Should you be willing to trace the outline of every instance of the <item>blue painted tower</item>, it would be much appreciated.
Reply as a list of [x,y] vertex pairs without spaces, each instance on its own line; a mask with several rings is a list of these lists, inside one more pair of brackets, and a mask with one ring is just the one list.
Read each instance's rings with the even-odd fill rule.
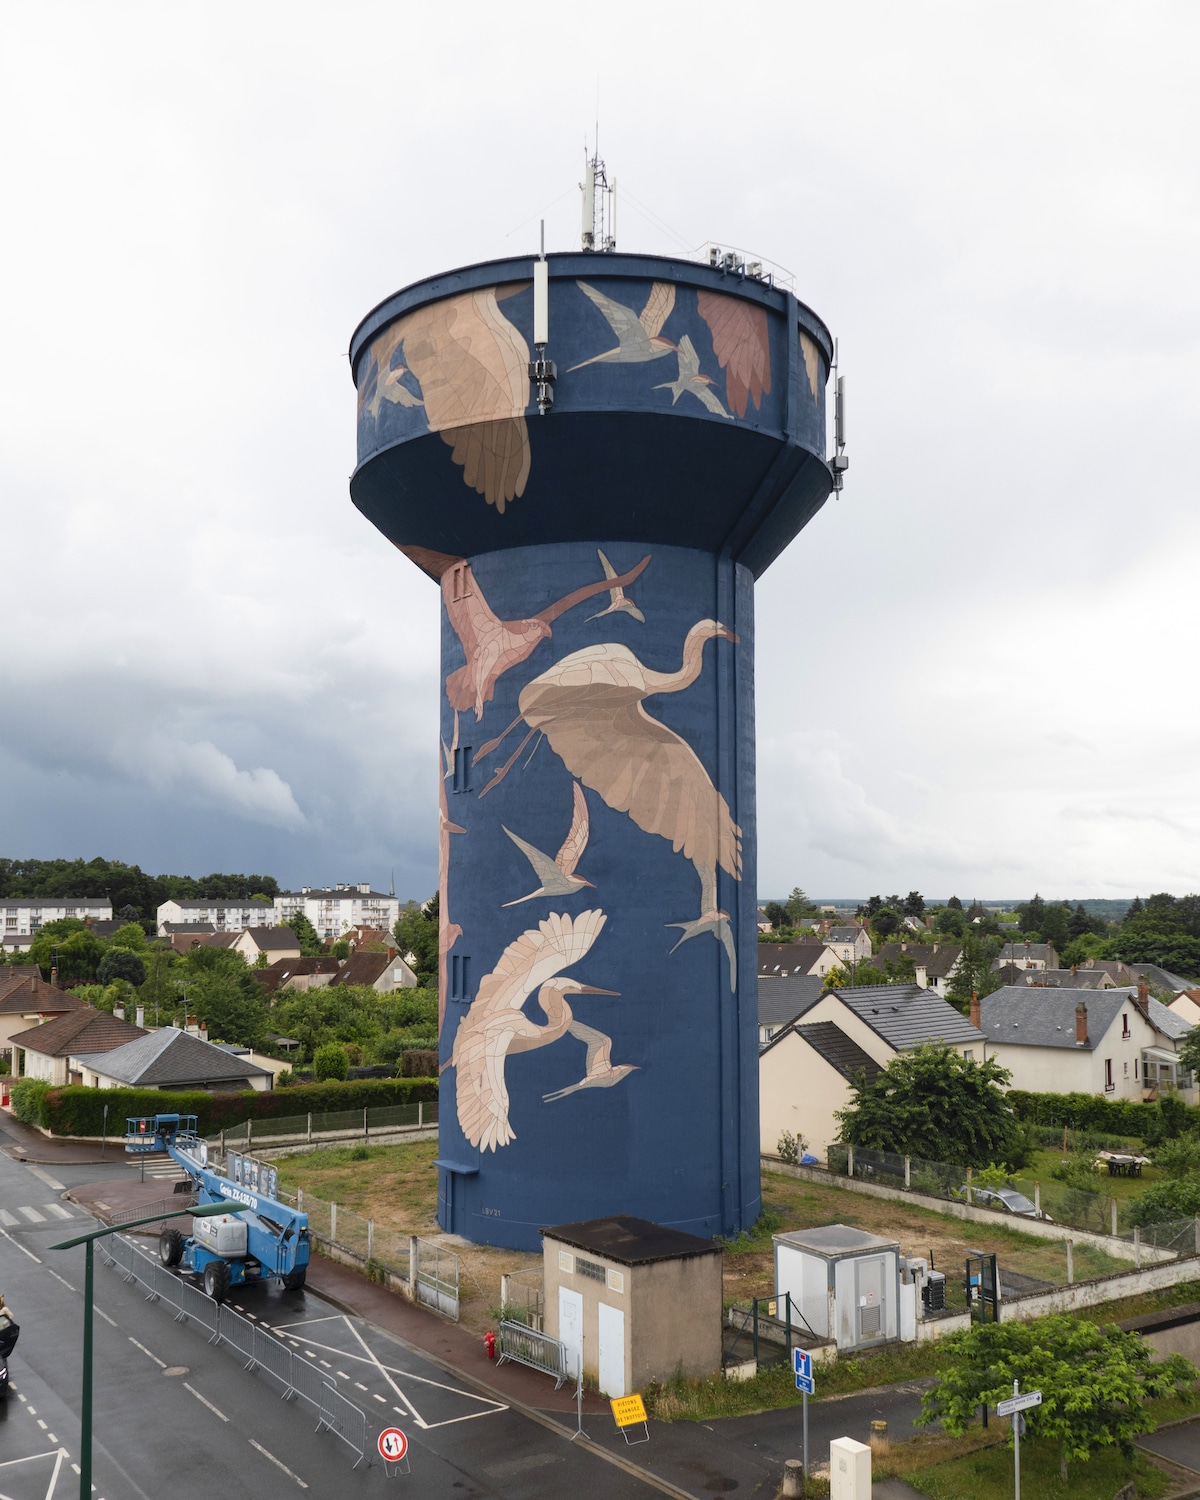
[[[536,1249],[541,1226],[624,1212],[704,1236],[737,1234],[760,1213],[757,1071],[756,858],[753,583],[824,502],[835,481],[825,454],[825,391],[834,346],[825,325],[789,292],[727,266],[604,252],[484,263],[433,277],[397,293],[363,319],[349,351],[358,397],[358,464],[350,484],[354,504],[442,590],[442,690],[438,779],[440,846],[440,1059],[439,1217],[444,1228],[480,1242]],[[530,363],[542,354],[557,366],[552,408],[540,416]]]

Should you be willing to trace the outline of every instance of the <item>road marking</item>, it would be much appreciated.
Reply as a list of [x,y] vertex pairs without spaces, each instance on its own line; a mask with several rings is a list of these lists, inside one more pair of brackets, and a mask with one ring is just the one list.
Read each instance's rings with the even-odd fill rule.
[[37,1178],[54,1191],[66,1191],[66,1186],[33,1164],[26,1163],[28,1170]]
[[56,1435],[49,1431],[47,1434],[49,1440],[53,1443],[57,1445],[58,1441]]
[[115,1328],[119,1326],[115,1320],[97,1306],[94,1306],[94,1310],[98,1315]]
[[355,1381],[354,1384],[357,1388],[363,1391],[367,1391],[368,1387],[360,1382]]
[[48,1429],[47,1428],[47,1423],[42,1419],[38,1418],[37,1421],[38,1426],[44,1430]]
[[205,1398],[187,1382],[184,1382],[184,1387],[223,1422],[228,1422],[228,1417],[224,1414],[212,1403]]
[[68,1220],[75,1217],[60,1204],[51,1203],[43,1206],[53,1215],[64,1220]]
[[309,1485],[304,1481],[264,1447],[253,1439],[249,1439],[250,1444],[273,1464],[292,1479],[302,1488],[307,1489]]
[[25,1216],[31,1223],[45,1223],[45,1216],[32,1207],[20,1207],[17,1211]]
[[27,1407],[29,1415],[36,1416],[36,1410],[26,1401],[25,1403]]
[[[397,1367],[382,1365],[366,1344],[367,1357],[318,1343],[317,1347],[338,1353],[343,1357],[381,1369],[395,1393],[406,1403],[406,1410],[395,1408],[400,1414],[410,1416],[428,1430],[510,1410],[508,1406],[477,1394]],[[475,1402],[483,1406],[484,1410],[436,1422],[428,1422],[421,1418],[406,1396],[388,1377],[388,1371],[408,1381],[413,1381]],[[343,1378],[351,1378],[343,1371],[336,1371]],[[343,1314],[342,1320],[348,1323]]]
[[73,1292],[78,1290],[68,1282],[60,1275],[47,1267],[49,1273],[69,1290]]
[[6,1230],[0,1229],[0,1235],[11,1243],[39,1265],[43,1262],[25,1246],[8,1234]]
[[305,1356],[310,1359],[316,1358],[315,1351],[309,1349],[305,1349]]
[[17,1226],[19,1222],[13,1214],[6,1210],[0,1210],[0,1223],[7,1227],[13,1227]]
[[348,1373],[337,1369],[336,1374],[341,1378],[349,1380],[350,1378]]
[[398,1386],[390,1374],[353,1325],[347,1315],[342,1318],[346,1326],[359,1342],[366,1354],[399,1399],[408,1407],[413,1419],[421,1428],[425,1428],[427,1424],[405,1394]]
[[320,1358],[319,1363],[326,1368],[332,1368],[330,1362]]
[[386,1398],[381,1395],[377,1393],[372,1393],[374,1398],[381,1403],[385,1403]]
[[147,1348],[131,1336],[129,1336],[129,1340],[134,1346],[153,1360],[162,1369],[166,1368],[165,1362],[160,1359],[156,1356]]

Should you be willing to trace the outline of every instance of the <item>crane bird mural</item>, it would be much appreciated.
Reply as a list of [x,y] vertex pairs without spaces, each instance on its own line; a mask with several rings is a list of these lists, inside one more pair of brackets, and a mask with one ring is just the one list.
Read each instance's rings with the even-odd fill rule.
[[717,868],[741,880],[741,830],[694,750],[681,736],[647,713],[642,700],[655,694],[680,692],[694,684],[702,669],[704,644],[711,639],[738,640],[733,632],[715,620],[705,618],[690,628],[685,639],[679,672],[649,670],[628,647],[610,642],[587,647],[563,658],[524,687],[518,698],[520,714],[501,734],[480,748],[475,761],[493,752],[522,720],[530,727],[519,746],[482,789],[481,797],[502,781],[531,738],[540,731],[574,777],[616,811],[627,813],[642,830],[665,838],[694,865],[702,888],[698,917],[666,924],[683,930],[672,951],[700,933],[711,932],[724,945],[729,961],[731,990],[736,989],[736,945],[728,914],[717,907]]
[[[509,1118],[509,1098],[504,1066],[509,1054],[546,1047],[566,1034],[574,1019],[567,995],[594,994],[613,996],[616,992],[587,985],[560,973],[586,957],[607,921],[601,910],[587,910],[574,917],[554,913],[507,946],[495,968],[481,979],[477,994],[458,1027],[449,1061],[442,1068],[455,1068],[457,1117],[463,1134],[473,1147],[492,1152],[516,1139]],[[547,1021],[541,1026],[524,1014],[524,1004],[534,992]]]
[[587,845],[590,825],[586,801],[580,784],[576,781],[573,785],[573,818],[567,837],[553,860],[531,844],[522,839],[505,826],[503,831],[527,858],[542,884],[527,895],[505,903],[504,906],[514,906],[539,897],[558,897],[576,894],[585,887],[594,888],[593,883],[574,873]]

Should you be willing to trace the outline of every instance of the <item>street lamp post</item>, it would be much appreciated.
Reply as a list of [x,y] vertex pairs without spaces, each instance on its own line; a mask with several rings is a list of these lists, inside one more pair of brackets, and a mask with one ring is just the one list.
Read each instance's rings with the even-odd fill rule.
[[124,1224],[105,1227],[50,1246],[51,1250],[63,1250],[85,1244],[84,1326],[82,1345],[83,1365],[81,1407],[80,1500],[91,1500],[92,1444],[94,1242],[118,1232],[169,1218],[184,1216],[199,1217],[228,1213],[232,1207],[227,1201],[160,1213]]

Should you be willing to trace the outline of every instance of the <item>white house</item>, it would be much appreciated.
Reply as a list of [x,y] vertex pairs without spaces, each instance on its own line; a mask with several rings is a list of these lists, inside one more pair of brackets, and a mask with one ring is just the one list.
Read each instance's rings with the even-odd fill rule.
[[1191,1103],[1196,1096],[1192,1077],[1178,1065],[1177,1053],[1191,1027],[1180,1017],[1150,997],[1147,989],[1118,988],[1109,990],[1031,987],[1023,984],[1006,986],[978,1000],[978,1024],[987,1039],[987,1054],[1012,1073],[1011,1088],[1037,1092],[1082,1092],[1120,1099],[1142,1100],[1156,1097],[1161,1085],[1177,1086]]
[[883,945],[876,956],[877,960],[895,962],[907,957],[913,964],[916,983],[923,988],[927,988],[945,998],[949,981],[957,970],[961,959],[962,947],[960,943],[940,941],[929,943],[915,943],[908,940]]
[[1200,1021],[1200,989],[1193,988],[1180,990],[1168,1008],[1191,1026]]
[[825,943],[833,950],[839,964],[847,964],[853,961],[864,961],[872,956],[872,944],[866,924],[855,923],[850,925],[830,927],[824,936]]
[[850,1103],[855,1071],[879,1072],[899,1053],[929,1042],[948,1044],[981,1061],[985,1036],[975,1025],[936,994],[911,984],[846,988],[826,993],[774,1036],[760,1053],[760,1135],[764,1150],[772,1151],[784,1131],[804,1138],[810,1151],[822,1158],[841,1132],[834,1112]]
[[61,991],[40,978],[39,974],[11,974],[6,970],[0,972],[0,1056],[8,1054],[12,1071],[15,1075],[17,1059],[12,1043],[13,1037],[65,1013],[83,1009],[83,1003],[72,993]]
[[93,1053],[73,1052],[70,1059],[71,1070],[78,1073],[84,1086],[104,1089],[132,1087],[166,1090],[201,1089],[212,1091],[271,1090],[275,1072],[252,1061],[247,1051],[216,1046],[176,1027],[163,1027],[109,1050]]
[[332,986],[369,985],[378,993],[389,993],[396,989],[416,987],[418,982],[416,974],[406,961],[397,955],[395,947],[382,952],[357,952],[344,961],[331,982]]
[[332,888],[303,888],[298,892],[285,892],[275,899],[275,924],[285,924],[289,917],[299,912],[306,916],[321,937],[337,939],[354,928],[363,926],[391,931],[400,915],[400,902],[396,896],[373,891],[369,884],[339,884]]
[[70,1061],[76,1052],[101,1053],[148,1034],[143,1028],[131,1025],[122,1019],[89,1006],[66,1012],[11,1037],[10,1042],[15,1063],[24,1055],[24,1076],[46,1081],[55,1087],[82,1083],[82,1074]]
[[111,902],[108,898],[59,897],[43,900],[24,897],[10,897],[0,901],[0,946],[12,950],[27,951],[42,926],[49,922],[69,918],[87,921],[112,920],[113,914]]
[[1020,970],[1058,968],[1060,959],[1051,943],[1010,942],[1005,945],[997,959],[992,964],[993,971],[1009,964]]
[[249,899],[220,900],[213,898],[171,900],[163,903],[156,910],[157,931],[160,936],[168,935],[168,924],[212,924],[216,932],[238,931],[245,928],[277,925],[278,919],[275,902],[255,902]]

